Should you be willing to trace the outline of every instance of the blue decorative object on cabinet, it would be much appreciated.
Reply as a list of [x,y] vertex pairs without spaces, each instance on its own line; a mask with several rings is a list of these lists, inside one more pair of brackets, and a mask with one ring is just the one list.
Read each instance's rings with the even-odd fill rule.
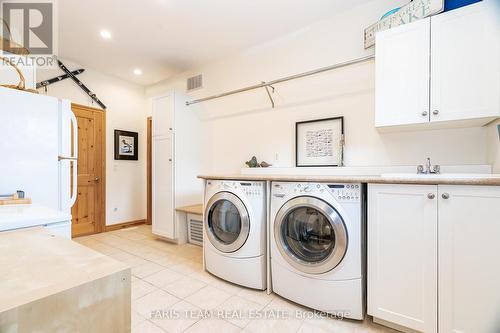
[[448,11],[462,7],[475,3],[482,1],[483,0],[445,0],[444,9],[445,12]]
[[499,141],[500,139],[500,124],[498,125],[497,126],[499,137]]
[[394,13],[395,13],[400,10],[401,7],[396,7],[398,8],[395,8],[385,13],[380,19],[381,20]]

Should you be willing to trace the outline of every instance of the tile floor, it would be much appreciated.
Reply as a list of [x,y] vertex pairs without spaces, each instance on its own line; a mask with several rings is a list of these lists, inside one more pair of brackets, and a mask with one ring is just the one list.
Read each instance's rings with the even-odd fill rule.
[[[132,266],[132,333],[214,332],[218,333],[233,332],[261,333],[270,332],[302,332],[367,333],[396,332],[373,323],[368,319],[363,322],[326,318],[314,314],[311,310],[288,301],[274,294],[243,288],[226,282],[202,270],[202,248],[194,245],[175,245],[156,238],[152,235],[150,226],[143,225],[126,229],[83,237],[74,239],[79,243]],[[266,314],[266,319],[254,318]]]

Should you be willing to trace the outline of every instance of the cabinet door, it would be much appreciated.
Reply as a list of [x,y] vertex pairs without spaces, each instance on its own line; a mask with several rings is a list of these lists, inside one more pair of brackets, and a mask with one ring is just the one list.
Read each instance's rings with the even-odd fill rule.
[[152,111],[153,133],[153,137],[165,137],[169,136],[173,133],[174,109],[174,95],[163,96],[153,99],[152,104]]
[[437,185],[375,185],[369,184],[368,198],[368,313],[376,318],[415,330],[430,333],[437,331]]
[[431,120],[436,121],[462,120],[475,118],[496,117],[500,116],[500,68],[499,37],[495,22],[498,18],[494,10],[488,11],[485,3],[481,2],[476,4],[468,6],[432,17],[431,22],[432,31],[431,38]]
[[152,190],[152,230],[154,234],[173,239],[175,238],[174,201],[174,183],[173,152],[173,137],[167,138],[153,139],[153,167]]
[[500,258],[500,187],[476,186],[439,186],[439,320],[439,333],[459,332],[466,333],[495,333],[500,332]]
[[425,123],[429,123],[429,76],[430,66],[429,62],[430,34],[430,19],[428,18],[377,33],[376,40],[376,127]]

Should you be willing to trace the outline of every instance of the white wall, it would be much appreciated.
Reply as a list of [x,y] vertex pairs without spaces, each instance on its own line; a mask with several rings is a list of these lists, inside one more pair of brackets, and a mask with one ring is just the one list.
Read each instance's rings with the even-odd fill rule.
[[[106,224],[109,225],[138,220],[146,218],[146,149],[147,145],[146,136],[146,105],[145,92],[143,87],[109,76],[84,67],[86,71],[77,77],[84,83],[102,100],[107,107],[106,114]],[[114,133],[115,129],[134,131],[139,133],[139,161],[114,161]],[[68,99],[75,103],[91,106],[98,107],[75,83],[69,79],[49,86],[47,94],[55,97]],[[61,70],[37,70],[37,80],[39,81],[63,74]],[[69,69],[74,70],[82,66],[63,60]]]
[[[252,155],[277,165],[285,167],[294,166],[294,125],[296,121],[339,116],[345,116],[346,140],[345,165],[351,166],[421,165],[429,155],[435,163],[446,165],[471,164],[485,164],[490,160],[486,143],[487,128],[456,129],[397,133],[379,133],[374,127],[374,62],[369,62],[342,69],[277,85],[275,96],[277,108],[272,110],[264,90],[248,92],[203,103],[202,107],[205,113],[203,124],[208,133],[204,141],[205,161],[204,172],[237,172]],[[174,78],[148,88],[146,93],[151,96],[170,89],[185,90],[185,81],[191,74],[204,74],[204,88],[192,94],[194,98],[210,95],[356,58],[372,53],[363,49],[363,31],[365,27],[378,20],[384,12],[408,1],[376,0],[346,12],[340,13],[328,20],[318,22],[306,28],[272,42],[251,49],[246,52],[180,75]]]

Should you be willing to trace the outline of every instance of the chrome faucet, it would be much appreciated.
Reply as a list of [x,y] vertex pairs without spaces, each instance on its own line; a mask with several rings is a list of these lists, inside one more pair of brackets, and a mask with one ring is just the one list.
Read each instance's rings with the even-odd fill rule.
[[440,174],[440,165],[432,165],[431,162],[430,158],[427,158],[426,164],[425,165],[425,169],[423,165],[418,165],[417,168],[417,174]]

